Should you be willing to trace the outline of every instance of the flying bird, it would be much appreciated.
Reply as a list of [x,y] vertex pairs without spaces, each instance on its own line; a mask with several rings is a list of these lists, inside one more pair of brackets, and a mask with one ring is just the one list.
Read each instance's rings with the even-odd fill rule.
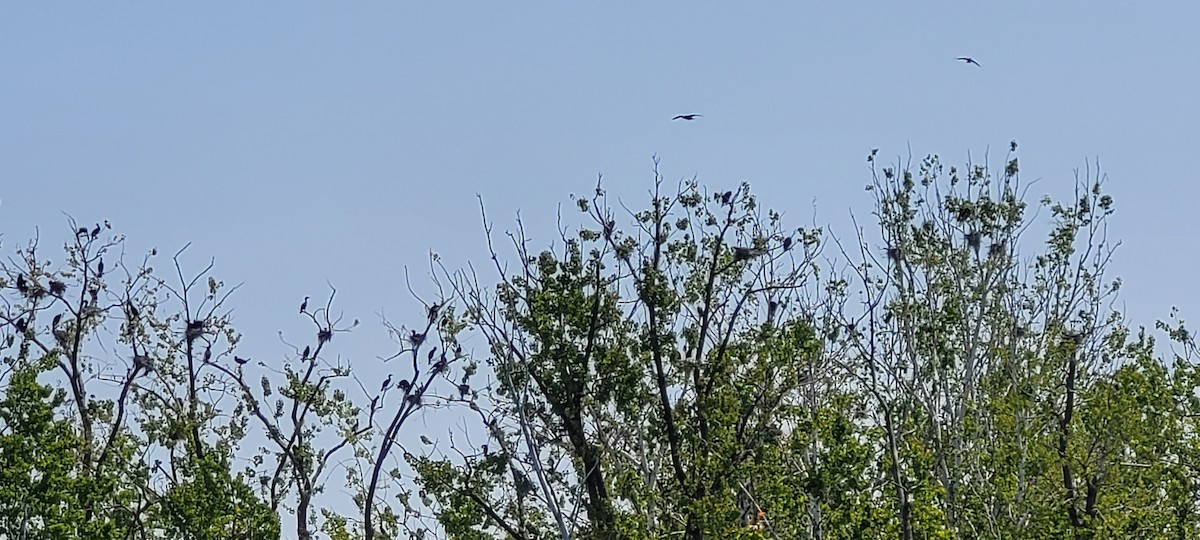
[[304,313],[307,309],[309,298],[310,297],[306,296],[300,307],[300,313]]
[[703,116],[700,114],[685,114],[683,115],[678,115],[671,119],[674,120],[681,120],[679,119],[690,121],[694,120],[699,117]]
[[958,57],[957,60],[963,61],[967,63],[968,64],[973,64],[977,66],[977,67],[981,67],[981,66],[977,61],[970,57]]

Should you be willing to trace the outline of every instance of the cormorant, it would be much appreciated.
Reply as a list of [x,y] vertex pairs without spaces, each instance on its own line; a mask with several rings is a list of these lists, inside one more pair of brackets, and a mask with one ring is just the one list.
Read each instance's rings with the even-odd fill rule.
[[310,297],[306,296],[300,307],[300,313],[305,313],[308,304],[309,298]]
[[243,358],[235,355],[234,360],[237,364],[241,365],[245,365],[250,360],[247,358]]
[[678,115],[671,119],[674,120],[684,120],[691,121],[699,117],[703,116],[699,114],[685,114],[683,115]]
[[382,384],[380,390],[382,392],[386,390],[391,384],[392,380],[392,376],[390,373],[388,376]]
[[963,61],[969,64],[973,64],[977,66],[977,67],[981,67],[981,66],[977,61],[970,57],[958,57],[957,60]]

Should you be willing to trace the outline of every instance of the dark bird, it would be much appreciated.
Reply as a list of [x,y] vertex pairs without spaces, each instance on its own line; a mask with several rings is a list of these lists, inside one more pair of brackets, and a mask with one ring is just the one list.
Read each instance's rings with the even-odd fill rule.
[[763,255],[767,252],[765,248],[757,248],[737,246],[733,248],[734,253],[733,258],[734,262],[739,262]]
[[407,392],[412,388],[411,383],[406,380],[401,380],[396,386],[401,390]]
[[380,390],[382,392],[386,390],[391,384],[392,380],[392,376],[390,373],[388,376],[382,384]]
[[13,323],[15,328],[20,332],[25,332],[27,327],[27,323],[23,317],[17,320]]
[[679,119],[690,121],[694,120],[699,117],[703,116],[699,114],[685,114],[683,115],[678,115],[671,119],[674,120],[681,120]]
[[300,313],[305,313],[307,309],[309,298],[310,297],[306,296],[300,307]]
[[66,291],[66,286],[63,282],[55,280],[50,280],[49,287],[51,294],[58,296],[63,295]]
[[730,204],[733,195],[732,191],[725,191],[721,196],[721,204]]
[[968,64],[973,64],[977,66],[977,67],[981,67],[981,66],[977,61],[970,57],[958,57],[957,60],[963,61],[967,63]]
[[470,392],[470,386],[464,382],[463,384],[459,384],[457,388],[459,392],[461,397],[465,398]]
[[427,356],[427,360],[428,362],[432,362],[437,350],[437,348],[435,345],[429,352]]
[[428,309],[428,318],[431,323],[436,320],[439,311],[441,306],[435,303],[430,305]]
[[243,358],[235,355],[234,360],[237,364],[241,365],[245,365],[249,362],[249,358]]
[[95,239],[100,234],[101,230],[101,228],[99,224],[95,224],[97,225],[92,229],[91,234],[91,238]]
[[127,302],[126,306],[127,308],[128,317],[131,319],[136,319],[139,317],[139,313],[138,309],[134,306],[132,302]]
[[790,237],[788,237],[783,240],[782,245],[782,246],[785,251],[790,250],[793,244],[793,239]]
[[311,353],[311,348],[310,346],[306,346],[302,353],[302,361],[308,359]]
[[58,326],[58,325],[61,321],[62,317],[62,313],[60,313],[55,315],[52,321],[52,328],[54,328]]
[[97,278],[102,278],[104,274],[104,264],[103,259],[100,259],[98,263],[97,270]]
[[212,355],[211,346],[207,346],[205,350],[203,358],[203,361],[206,363],[210,362],[211,360]]
[[26,282],[22,274],[18,274],[15,285],[17,290],[23,293],[28,290]]
[[482,444],[481,446],[481,450],[482,450],[485,456],[490,456],[489,446],[486,444]]

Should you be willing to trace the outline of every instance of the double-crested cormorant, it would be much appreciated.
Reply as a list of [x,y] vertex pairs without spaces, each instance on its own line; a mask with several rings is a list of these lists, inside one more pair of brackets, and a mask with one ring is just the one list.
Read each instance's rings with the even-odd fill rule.
[[783,240],[782,245],[782,246],[785,251],[790,250],[793,244],[793,239],[790,237],[788,237]]
[[392,380],[392,376],[390,373],[388,376],[383,382],[380,389],[381,392],[385,391],[391,384]]
[[306,296],[300,307],[300,313],[305,313],[307,309],[309,298],[309,296]]
[[28,291],[27,284],[22,274],[18,274],[15,285],[17,290],[23,293]]
[[100,234],[101,230],[101,228],[99,224],[95,224],[97,225],[92,229],[91,234],[91,238],[94,239]]
[[234,360],[237,364],[241,365],[245,365],[249,362],[249,358],[243,358],[235,355]]
[[981,67],[981,66],[977,61],[970,57],[958,57],[957,60],[963,61],[967,63],[968,64],[973,64],[977,66],[977,67]]
[[309,357],[311,353],[311,346],[306,346],[302,353],[302,360],[307,360]]
[[97,268],[97,278],[102,278],[104,274],[104,262],[102,258],[101,258],[98,263]]
[[766,248],[758,248],[737,246],[733,248],[734,253],[733,262],[738,262],[750,259],[759,256],[766,254]]
[[683,115],[678,115],[671,119],[674,120],[681,120],[679,119],[690,121],[694,120],[699,117],[703,116],[700,114],[685,114]]

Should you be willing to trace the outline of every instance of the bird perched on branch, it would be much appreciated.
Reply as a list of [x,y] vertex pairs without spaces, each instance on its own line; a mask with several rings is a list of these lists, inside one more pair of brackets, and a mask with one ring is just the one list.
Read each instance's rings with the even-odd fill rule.
[[241,365],[245,365],[249,362],[249,358],[243,358],[235,355],[234,360],[237,364]]
[[309,296],[305,296],[305,297],[300,307],[300,313],[303,314],[307,309],[309,298]]
[[735,246],[733,249],[734,252],[733,261],[738,262],[746,260],[763,255],[768,251],[764,248]]
[[973,64],[978,67],[982,67],[981,66],[977,61],[970,57],[958,57],[957,60],[963,61],[968,64]]
[[674,120],[681,120],[679,119],[690,121],[694,120],[699,117],[703,116],[699,114],[685,114],[683,115],[678,115],[671,119]]
[[390,373],[388,376],[383,382],[380,389],[381,392],[385,391],[391,384],[392,380],[392,376]]

